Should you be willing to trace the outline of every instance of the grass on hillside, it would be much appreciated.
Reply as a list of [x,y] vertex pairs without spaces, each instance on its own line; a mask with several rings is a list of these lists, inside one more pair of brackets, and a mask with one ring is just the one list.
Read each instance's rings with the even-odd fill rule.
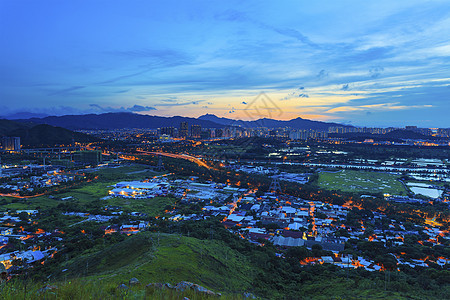
[[399,176],[392,174],[378,172],[364,171],[342,170],[337,172],[320,172],[319,175],[318,183],[321,188],[329,190],[339,190],[345,192],[387,193],[399,195],[400,194],[406,194],[406,190],[402,183],[398,180]]
[[[190,281],[206,287],[214,291],[223,291],[231,293],[241,291],[251,290],[251,284],[257,271],[242,254],[231,249],[222,242],[215,240],[199,240],[195,238],[170,234],[144,232],[95,253],[81,256],[74,259],[61,266],[61,270],[54,275],[60,278],[71,278],[79,276],[86,276],[95,281],[119,284],[128,282],[130,278],[136,277],[143,284],[158,282],[167,282],[173,284],[183,281]],[[65,268],[68,271],[62,272]]]
[[[42,283],[30,282],[9,282],[0,284],[0,296],[2,300],[31,299],[46,299],[44,300],[63,299],[81,300],[90,299],[140,299],[173,300],[178,300],[186,298],[193,300],[219,299],[217,296],[206,295],[192,290],[181,291],[165,289],[157,289],[140,284],[135,286],[127,286],[127,289],[121,289],[113,282],[103,282],[99,284],[95,281],[88,279],[76,279],[55,284],[46,285]],[[243,299],[242,295],[230,295],[226,294],[219,298],[226,300],[234,300]],[[42,289],[47,286],[51,287],[46,292]]]
[[[409,283],[398,281],[388,283],[386,292],[383,277],[367,278],[355,275],[358,270],[350,270],[350,278],[346,278],[345,270],[331,272],[329,268],[322,265],[307,267],[295,275],[305,279],[300,282],[295,280],[278,282],[275,274],[264,273],[250,258],[232,249],[221,241],[213,240],[200,240],[195,238],[170,234],[144,232],[93,253],[83,254],[58,266],[51,276],[52,280],[49,284],[59,288],[43,293],[38,294],[38,289],[44,286],[44,282],[34,283],[24,281],[0,284],[0,299],[182,299],[186,296],[190,299],[214,299],[212,297],[192,292],[179,293],[174,291],[145,288],[148,283],[169,283],[173,285],[181,281],[189,281],[203,286],[215,292],[220,292],[225,296],[220,299],[241,299],[244,292],[260,292],[264,289],[268,299],[285,299],[289,288],[290,298],[301,299],[434,299],[438,295],[445,295],[445,292],[437,293],[433,291],[418,290],[410,291],[413,286]],[[126,290],[116,288],[121,284],[129,286],[128,281],[134,277],[141,281],[139,285]],[[403,275],[392,273],[393,279]],[[443,291],[449,287],[442,286]]]

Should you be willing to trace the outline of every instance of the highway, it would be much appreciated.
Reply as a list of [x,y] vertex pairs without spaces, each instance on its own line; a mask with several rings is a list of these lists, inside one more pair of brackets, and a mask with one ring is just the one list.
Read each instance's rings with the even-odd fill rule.
[[189,155],[183,154],[178,154],[162,152],[151,152],[139,150],[136,150],[140,153],[152,155],[159,155],[174,158],[187,160],[195,163],[200,166],[210,169],[214,169],[214,168],[208,165],[200,159]]

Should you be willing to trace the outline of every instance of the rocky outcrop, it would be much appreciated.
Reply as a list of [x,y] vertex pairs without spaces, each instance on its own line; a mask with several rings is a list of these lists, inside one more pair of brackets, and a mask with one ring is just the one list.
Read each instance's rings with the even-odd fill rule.
[[173,289],[182,292],[188,290],[192,290],[198,293],[200,293],[211,296],[216,296],[220,297],[221,295],[220,293],[216,293],[202,286],[186,281],[181,281],[174,286],[169,283],[151,283],[146,286],[147,287],[152,288],[165,289],[165,288],[169,289]]
[[129,281],[129,285],[131,286],[135,285],[139,285],[140,283],[140,281],[136,278],[131,278]]

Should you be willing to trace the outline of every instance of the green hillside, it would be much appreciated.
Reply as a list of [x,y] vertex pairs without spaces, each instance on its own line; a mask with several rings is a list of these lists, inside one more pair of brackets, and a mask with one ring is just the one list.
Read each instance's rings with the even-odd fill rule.
[[103,282],[127,283],[130,278],[136,277],[144,284],[159,282],[175,284],[181,281],[187,281],[194,282],[215,291],[227,292],[231,293],[241,291],[251,290],[253,281],[257,271],[245,256],[236,251],[229,248],[223,242],[215,240],[200,240],[195,238],[171,234],[144,232],[92,254],[83,255],[61,265],[61,270],[68,269],[64,272],[57,272],[56,276],[61,279],[66,276],[70,278],[81,276],[86,276],[93,280],[99,280]]
[[72,131],[64,128],[51,126],[50,125],[42,124],[37,125],[32,123],[21,123],[4,119],[0,119],[0,136],[13,136],[21,138],[21,144],[25,147],[33,147],[72,144],[72,140],[79,142],[91,142],[99,140],[94,137],[81,133]]
[[[449,289],[443,278],[441,289],[422,290],[416,281],[409,281],[404,273],[392,274],[391,282],[386,286],[385,275],[380,272],[372,273],[362,270],[342,270],[335,266],[319,265],[300,268],[297,259],[289,258],[284,259],[276,258],[270,247],[262,247],[251,245],[243,240],[229,241],[202,239],[175,234],[144,232],[105,247],[97,246],[72,259],[65,258],[65,254],[58,254],[31,278],[0,284],[0,299],[182,299],[186,296],[190,299],[217,299],[217,297],[189,291],[183,293],[170,289],[156,289],[146,285],[150,283],[168,283],[174,285],[182,281],[192,282],[224,295],[219,299],[244,299],[243,294],[249,292],[267,299],[448,299]],[[137,278],[141,284],[131,286],[128,281],[133,278]],[[126,285],[125,289],[118,288],[122,284]],[[49,284],[46,292],[41,289]],[[226,236],[223,232],[220,237]]]
[[5,136],[9,134],[10,132],[21,129],[26,129],[32,127],[31,125],[8,120],[4,119],[0,119],[0,136]]

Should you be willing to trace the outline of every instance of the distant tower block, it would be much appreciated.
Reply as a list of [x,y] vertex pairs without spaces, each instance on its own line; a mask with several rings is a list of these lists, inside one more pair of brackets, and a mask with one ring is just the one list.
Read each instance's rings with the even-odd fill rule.
[[277,178],[273,178],[273,179],[269,188],[269,191],[272,192],[281,192],[281,187],[279,182]]
[[158,171],[163,171],[165,170],[162,160],[161,156],[159,156],[158,163],[155,169]]

